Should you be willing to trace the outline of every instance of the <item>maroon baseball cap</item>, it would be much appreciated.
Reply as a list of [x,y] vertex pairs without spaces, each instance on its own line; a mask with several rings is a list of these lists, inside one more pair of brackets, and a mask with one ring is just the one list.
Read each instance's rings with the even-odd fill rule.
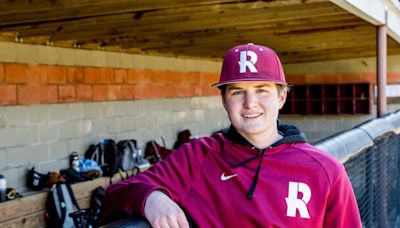
[[225,55],[221,71],[219,82],[212,85],[214,87],[218,87],[222,85],[238,82],[249,81],[266,81],[280,84],[287,85],[282,65],[275,51],[267,47],[256,45],[250,43],[245,45],[241,45],[231,48]]

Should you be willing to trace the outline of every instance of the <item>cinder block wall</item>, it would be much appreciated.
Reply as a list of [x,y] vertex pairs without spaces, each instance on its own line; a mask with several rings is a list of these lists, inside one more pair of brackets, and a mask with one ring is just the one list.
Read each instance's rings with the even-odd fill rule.
[[[73,151],[83,154],[87,147],[103,138],[112,138],[116,140],[131,138],[137,139],[141,148],[149,139],[155,139],[161,142],[160,137],[165,136],[168,147],[172,147],[178,131],[189,128],[194,136],[203,136],[225,127],[229,124],[221,104],[218,91],[210,86],[217,81],[221,62],[134,55],[74,49],[55,48],[46,46],[18,44],[0,42],[0,110],[0,174],[6,175],[9,185],[22,192],[26,190],[25,179],[27,170],[34,166],[41,172],[55,171],[67,167],[69,154]],[[292,84],[346,82],[373,82],[375,77],[370,65],[374,60],[364,59],[348,63],[336,62],[284,65],[288,81]],[[373,112],[371,115],[313,116],[287,115],[281,116],[285,121],[296,124],[306,133],[312,142],[329,135],[349,128],[367,119],[375,117]],[[400,70],[396,67],[390,70],[390,82],[399,82]]]

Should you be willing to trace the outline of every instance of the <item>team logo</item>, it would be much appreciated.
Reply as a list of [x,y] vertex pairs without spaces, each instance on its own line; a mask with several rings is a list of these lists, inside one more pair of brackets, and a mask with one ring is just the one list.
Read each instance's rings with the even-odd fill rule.
[[[240,54],[240,60],[238,63],[240,67],[240,73],[245,73],[247,68],[248,68],[251,73],[256,73],[258,72],[254,64],[256,64],[258,57],[256,53],[252,51],[241,51]],[[249,61],[248,58],[248,57],[250,57]]]
[[[296,217],[296,211],[299,211],[300,217],[303,218],[310,218],[309,213],[307,207],[307,205],[311,198],[311,191],[308,185],[304,183],[300,182],[289,182],[289,184],[288,197],[284,198],[286,199],[287,209],[287,214],[285,214],[289,217]],[[301,199],[298,198],[299,192],[303,194]]]

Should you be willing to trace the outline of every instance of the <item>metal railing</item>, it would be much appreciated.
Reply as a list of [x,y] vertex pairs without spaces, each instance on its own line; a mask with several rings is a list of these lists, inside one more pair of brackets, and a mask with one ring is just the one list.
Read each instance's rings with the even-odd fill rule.
[[399,167],[400,163],[400,112],[398,111],[384,117],[367,122],[357,126],[352,129],[333,136],[316,143],[315,146],[331,154],[341,161],[345,167],[354,190],[357,200],[363,225],[365,227],[395,227],[397,217],[400,213],[400,187],[399,178],[400,171]]

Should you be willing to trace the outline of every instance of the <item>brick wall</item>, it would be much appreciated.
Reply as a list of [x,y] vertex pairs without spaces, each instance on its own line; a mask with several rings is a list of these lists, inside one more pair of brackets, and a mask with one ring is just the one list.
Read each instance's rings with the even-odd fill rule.
[[192,72],[167,71],[143,69],[129,69],[105,67],[86,67],[47,65],[7,63],[0,63],[0,105],[20,105],[41,104],[64,103],[82,102],[150,99],[204,96],[209,96],[218,95],[218,91],[209,85],[218,81],[218,73]]
[[[166,71],[143,69],[129,69],[105,67],[84,67],[28,64],[6,63],[0,63],[0,105],[21,105],[44,104],[123,100],[132,100],[188,97],[205,96],[217,96],[219,91],[209,86],[218,81],[218,73],[191,72]],[[312,84],[337,83],[353,83],[364,82],[375,83],[375,74],[369,73],[342,74],[293,74],[287,75],[287,81],[291,84]],[[388,73],[388,83],[400,83],[400,73]]]

